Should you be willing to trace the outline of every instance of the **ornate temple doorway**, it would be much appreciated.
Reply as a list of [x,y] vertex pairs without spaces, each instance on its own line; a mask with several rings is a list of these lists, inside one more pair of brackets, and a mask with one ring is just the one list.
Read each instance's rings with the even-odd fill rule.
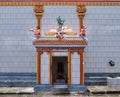
[[68,82],[68,57],[66,56],[53,56],[52,59],[53,64],[52,69],[52,76],[53,76],[52,80],[53,84],[67,84]]

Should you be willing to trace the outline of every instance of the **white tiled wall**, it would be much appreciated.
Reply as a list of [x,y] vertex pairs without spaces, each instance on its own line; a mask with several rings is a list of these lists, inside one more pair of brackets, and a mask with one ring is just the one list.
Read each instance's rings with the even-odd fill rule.
[[72,57],[72,84],[79,84],[80,82],[80,56],[76,53],[74,53]]
[[[36,26],[36,18],[34,15],[34,8],[32,7],[15,7],[9,6],[11,7],[0,7],[0,72],[36,72],[36,60],[35,49],[32,45],[33,34],[28,31],[31,28],[35,28]],[[87,7],[87,11],[86,16],[84,22],[85,25],[87,25],[87,31],[89,42],[89,44],[87,48],[86,46],[85,53],[85,72],[92,73],[93,73],[100,72],[98,73],[105,72],[107,73],[112,72],[120,72],[120,66],[119,62],[120,58],[120,42],[119,44],[120,38],[120,25],[120,7],[107,7],[101,6],[103,7],[99,7],[93,6],[95,7]],[[61,18],[66,20],[65,22],[65,26],[72,28],[75,32],[79,33],[79,21],[77,17],[76,11],[76,7],[72,7],[68,6],[64,7],[55,7],[57,6],[49,7],[48,6],[44,8],[44,15],[42,21],[42,34],[44,34],[44,32],[48,32],[49,30],[50,29],[57,26],[56,18],[61,15]],[[112,60],[116,62],[114,67],[110,67],[108,63],[110,61],[108,60]]]
[[[0,72],[28,72],[26,73],[36,72],[36,57],[35,48],[32,46],[33,34],[28,31],[30,28],[35,28],[36,26],[36,18],[34,14],[34,7],[15,7],[9,6],[11,7],[0,7]],[[45,10],[44,15],[42,21],[42,33],[47,32],[52,28],[57,26],[56,18],[59,16],[66,20],[65,25],[67,25],[69,27],[73,28],[73,30],[77,31],[78,27],[74,25],[77,24],[78,26],[78,21],[75,10],[75,7],[60,7],[56,8],[55,6],[53,7],[45,7],[44,10]]]
[[43,53],[41,57],[41,83],[44,84],[48,84],[49,82],[49,57],[47,53]]
[[53,55],[51,56],[68,56],[68,52],[53,52]]
[[64,27],[65,26],[72,28],[73,30],[74,31],[78,33],[79,32],[79,28],[78,24],[79,26],[79,21],[76,14],[76,7],[72,7],[68,6],[65,7],[61,6],[54,6],[50,7],[52,6],[48,6],[44,8],[45,12],[44,10],[44,15],[42,19],[42,33],[43,35],[46,31],[46,34],[50,29],[58,26],[56,19],[58,16],[61,16],[62,19],[65,19]]
[[[85,50],[85,72],[92,73],[98,72],[99,73],[103,72],[107,73],[120,72],[120,61],[119,63],[120,57],[120,38],[120,18],[120,7],[87,7],[87,11],[84,23],[85,24],[88,26],[87,32],[88,34],[89,44],[87,48]],[[110,67],[108,63],[111,59],[112,60],[115,62],[115,66],[114,67]]]
[[0,7],[0,72],[11,72],[9,73],[16,72],[28,72],[26,73],[36,72],[36,60],[35,49],[32,45],[33,34],[28,31],[30,28],[35,27],[36,23],[36,18],[34,17],[33,8],[34,7]]

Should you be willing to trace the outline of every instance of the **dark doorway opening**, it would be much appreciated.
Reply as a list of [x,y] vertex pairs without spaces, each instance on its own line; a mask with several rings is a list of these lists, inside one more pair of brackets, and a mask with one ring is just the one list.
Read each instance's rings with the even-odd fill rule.
[[52,81],[53,79],[53,84],[67,84],[68,82],[68,57],[66,56],[53,56],[52,61],[53,62],[52,71],[53,78]]

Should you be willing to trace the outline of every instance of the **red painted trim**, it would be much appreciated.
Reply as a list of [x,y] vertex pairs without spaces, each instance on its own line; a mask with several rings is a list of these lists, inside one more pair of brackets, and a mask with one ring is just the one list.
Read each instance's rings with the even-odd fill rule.
[[50,41],[44,41],[41,40],[33,42],[33,45],[86,45],[88,44],[84,41],[69,41],[71,40],[67,41],[63,41],[65,40],[61,41],[52,41],[48,40]]
[[120,2],[120,0],[0,0],[0,2]]

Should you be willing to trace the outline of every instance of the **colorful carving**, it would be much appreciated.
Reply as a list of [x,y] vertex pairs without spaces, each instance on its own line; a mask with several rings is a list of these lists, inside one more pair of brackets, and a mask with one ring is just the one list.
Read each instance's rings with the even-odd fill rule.
[[[65,39],[66,36],[79,36],[77,37],[81,36],[81,38],[85,40],[87,42],[88,42],[87,38],[86,35],[87,37],[86,31],[87,27],[86,26],[82,26],[84,27],[82,28],[80,34],[75,33],[73,30],[67,27],[63,26],[63,25],[65,21],[63,18],[63,21],[60,17],[60,16],[56,19],[57,21],[59,26],[50,30],[48,33],[45,33],[45,36],[54,36],[58,39]],[[35,35],[36,39],[39,39],[41,37],[40,30],[37,26],[35,30],[34,29],[30,29],[29,31],[34,32],[34,37]],[[54,37],[53,41],[55,39]]]
[[[67,27],[62,26],[64,27],[62,28],[64,32],[63,34],[65,35],[72,36],[76,36],[78,34],[76,33],[71,29]],[[55,28],[51,29],[48,33],[45,33],[45,36],[56,36],[58,29],[59,28]]]
[[63,18],[63,21],[60,17],[60,16],[56,19],[59,25],[64,25],[65,20]]
[[40,32],[40,28],[39,30],[37,26],[35,30],[33,29],[28,30],[32,32],[33,32],[35,37],[38,39],[41,35]]
[[59,23],[59,28],[57,29],[56,38],[61,39],[65,38],[64,37],[63,35],[64,33],[64,28],[62,27],[64,22],[64,21],[61,20]]
[[63,33],[64,35],[64,30],[63,26],[65,21],[63,18],[63,21],[60,17],[60,16],[55,20],[57,20],[59,27],[57,30],[56,37],[56,38],[61,39],[63,39],[64,38]]
[[86,31],[87,27],[84,25],[82,29],[81,28],[80,36],[87,36]]
[[72,30],[72,29],[67,28],[69,27],[65,27],[63,26],[65,21],[63,18],[63,21],[60,17],[60,16],[55,20],[57,20],[59,27],[52,29],[47,33],[44,34],[47,36],[56,36],[56,38],[61,39],[65,38],[64,37],[64,35],[70,35],[73,36],[78,34],[73,31]]

